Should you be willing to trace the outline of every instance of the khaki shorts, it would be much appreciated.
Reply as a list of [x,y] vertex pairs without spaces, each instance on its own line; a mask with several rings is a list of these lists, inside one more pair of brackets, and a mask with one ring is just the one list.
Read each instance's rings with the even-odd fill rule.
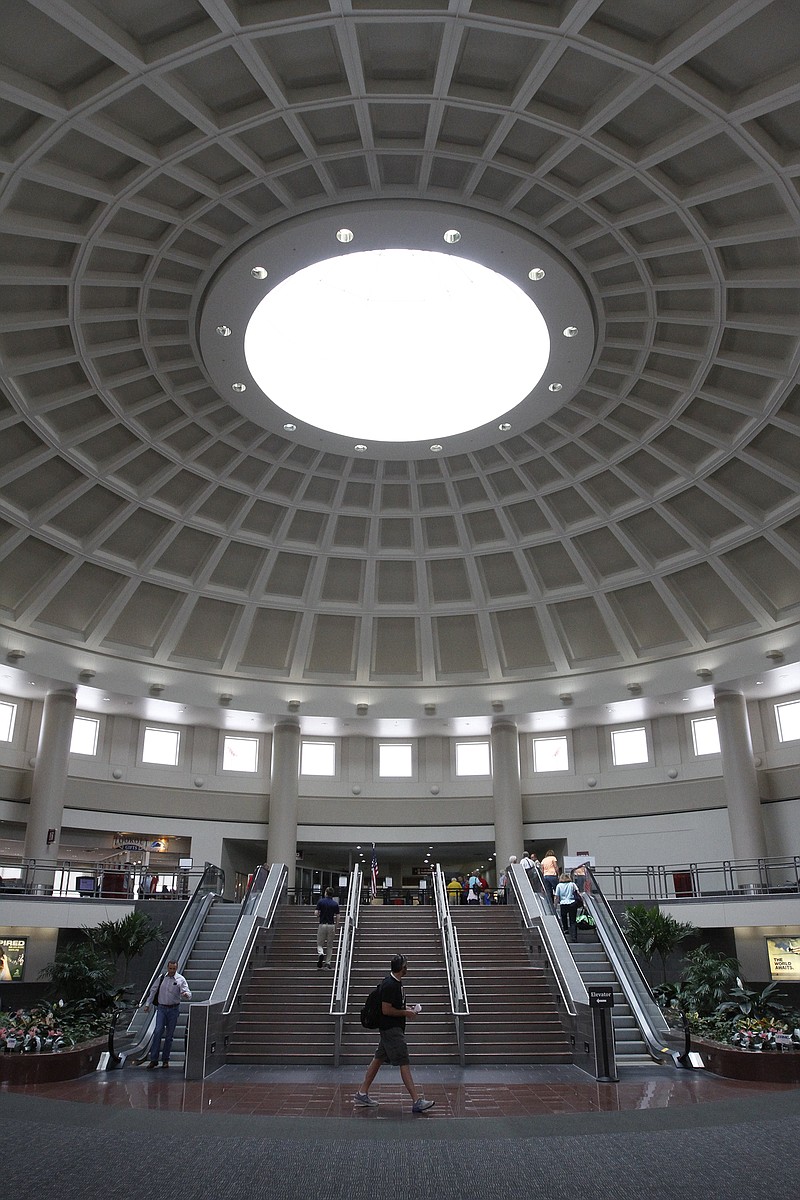
[[390,1065],[401,1066],[409,1063],[409,1055],[404,1030],[397,1026],[380,1031],[380,1041],[374,1053],[375,1058]]

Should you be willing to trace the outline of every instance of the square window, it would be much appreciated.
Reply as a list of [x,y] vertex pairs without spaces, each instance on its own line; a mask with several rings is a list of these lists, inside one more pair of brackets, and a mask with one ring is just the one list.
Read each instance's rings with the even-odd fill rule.
[[567,737],[562,736],[546,738],[533,738],[533,766],[535,772],[548,772],[565,771],[569,770],[568,747]]
[[455,747],[456,761],[456,773],[457,777],[468,776],[489,776],[491,772],[490,745],[488,741],[480,742],[457,742]]
[[336,773],[336,747],[335,743],[313,741],[302,741],[301,746],[300,775],[314,776],[335,777]]
[[781,742],[796,740],[800,739],[800,700],[776,705],[775,708],[779,738]]
[[180,732],[176,730],[146,727],[144,734],[142,753],[142,762],[151,764],[176,766],[178,762],[180,743]]
[[392,743],[388,744],[379,744],[379,776],[384,777],[409,778],[413,777],[413,760],[411,744]]
[[258,763],[258,738],[237,737],[225,735],[223,746],[223,771],[233,771],[253,773],[257,771]]
[[643,727],[634,729],[616,730],[611,732],[613,762],[615,766],[639,764],[648,762],[649,758],[646,731]]
[[86,717],[74,717],[70,748],[70,753],[91,756],[96,756],[99,734],[99,720]]
[[0,705],[0,741],[10,742],[13,736],[17,707],[15,704],[3,702]]
[[692,735],[695,755],[700,756],[720,753],[720,747],[717,722],[716,717],[693,719],[691,723],[692,727]]

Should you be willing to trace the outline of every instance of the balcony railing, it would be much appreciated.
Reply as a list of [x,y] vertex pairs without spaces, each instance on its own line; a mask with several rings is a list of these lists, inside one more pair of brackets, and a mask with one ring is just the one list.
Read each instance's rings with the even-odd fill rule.
[[745,899],[759,896],[776,897],[800,894],[800,855],[757,859],[654,865],[598,866],[592,869],[608,899],[675,901],[729,899]]

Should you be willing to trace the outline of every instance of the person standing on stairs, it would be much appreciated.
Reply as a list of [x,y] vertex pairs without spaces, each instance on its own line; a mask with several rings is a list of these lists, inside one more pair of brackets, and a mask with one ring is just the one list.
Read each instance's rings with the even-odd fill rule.
[[556,898],[559,908],[559,913],[561,924],[565,937],[569,935],[574,943],[578,941],[577,914],[579,903],[579,893],[577,887],[568,874],[562,873],[556,888]]
[[334,969],[331,961],[340,907],[338,901],[334,897],[333,888],[327,887],[324,894],[316,904],[316,909],[318,921],[317,944],[318,959],[317,964],[317,969],[322,969],[324,965],[329,970]]
[[159,1050],[163,1036],[164,1042],[161,1066],[165,1068],[169,1066],[171,1048],[182,1000],[191,1000],[191,994],[186,979],[177,972],[178,964],[175,960],[168,962],[166,974],[161,976],[153,985],[147,995],[144,1009],[145,1013],[149,1012],[151,1003],[155,1004],[157,1011],[155,1029],[151,1045],[147,1069],[155,1069],[158,1065]]
[[369,1096],[369,1089],[382,1065],[386,1062],[399,1067],[403,1083],[412,1100],[412,1113],[424,1113],[435,1105],[435,1101],[425,1099],[419,1096],[412,1077],[405,1035],[406,1018],[416,1018],[422,1010],[420,1005],[407,1006],[402,980],[408,971],[408,964],[405,956],[398,954],[392,957],[390,964],[390,974],[386,976],[381,985],[381,1014],[378,1025],[380,1040],[372,1060],[367,1069],[361,1090],[353,1097],[355,1106],[374,1108],[379,1104]]

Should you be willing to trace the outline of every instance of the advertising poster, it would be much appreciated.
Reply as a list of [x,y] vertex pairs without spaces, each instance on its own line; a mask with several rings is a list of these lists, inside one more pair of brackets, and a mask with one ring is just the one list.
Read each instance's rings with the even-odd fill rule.
[[0,942],[0,982],[22,981],[27,938],[6,938]]
[[782,937],[774,938],[766,938],[771,980],[775,981],[800,982],[800,937]]

